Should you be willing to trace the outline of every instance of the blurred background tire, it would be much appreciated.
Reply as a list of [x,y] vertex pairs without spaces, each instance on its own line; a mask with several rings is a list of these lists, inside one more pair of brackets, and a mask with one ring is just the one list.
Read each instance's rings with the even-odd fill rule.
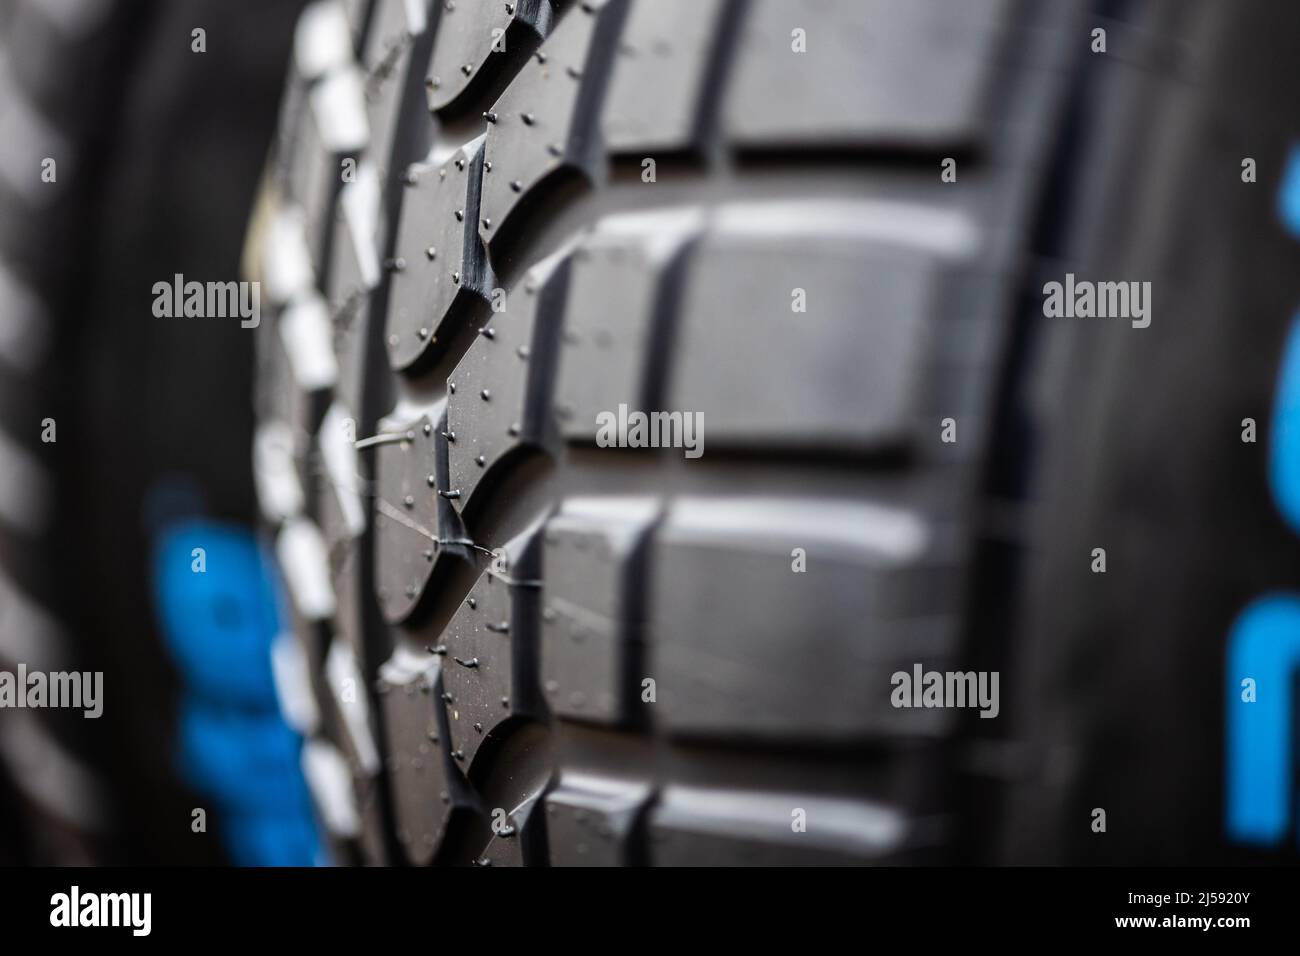
[[[204,802],[179,784],[175,770],[176,679],[151,604],[151,538],[177,481],[206,513],[251,525],[255,510],[247,453],[251,437],[251,337],[234,322],[158,319],[152,312],[153,284],[181,272],[204,280],[235,279],[248,210],[269,139],[298,3],[246,4],[19,0],[0,9],[0,460],[0,662],[103,671],[106,702],[98,721],[55,711],[9,711],[0,717],[0,757],[22,827],[13,862],[216,862],[225,856],[210,834],[192,832],[192,810]],[[204,52],[196,51],[194,30],[204,30]]]

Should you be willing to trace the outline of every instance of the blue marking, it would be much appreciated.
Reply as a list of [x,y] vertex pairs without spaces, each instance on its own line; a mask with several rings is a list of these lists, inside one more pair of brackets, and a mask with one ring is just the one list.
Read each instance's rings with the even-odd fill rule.
[[209,794],[225,808],[245,812],[264,810],[278,815],[310,809],[309,798],[300,775],[301,740],[275,712],[249,712],[208,703],[189,701],[184,709],[180,720],[181,766],[187,780],[199,791]]
[[1293,237],[1300,238],[1300,146],[1293,146],[1287,158],[1278,199],[1278,214],[1283,224]]
[[[1226,692],[1225,767],[1226,781],[1226,827],[1229,838],[1242,844],[1273,845],[1283,841],[1292,825],[1300,841],[1300,806],[1292,819],[1292,795],[1298,711],[1294,690],[1300,663],[1300,594],[1277,594],[1256,599],[1236,618],[1229,637],[1225,672]],[[1273,499],[1287,525],[1300,534],[1300,316],[1295,317],[1284,348],[1271,425],[1268,478]],[[1287,157],[1278,203],[1278,215],[1290,234],[1300,240],[1300,146],[1295,146]],[[1241,681],[1248,677],[1255,681],[1256,701],[1243,702]]]
[[[323,852],[300,764],[301,738],[281,719],[270,660],[270,645],[281,629],[282,615],[274,564],[247,529],[197,519],[188,519],[165,527],[156,540],[154,558],[155,603],[163,632],[183,680],[184,694],[179,729],[179,766],[186,781],[211,802],[219,817],[214,823],[233,862],[241,866],[311,866],[323,861]],[[195,548],[203,548],[204,572],[194,570]]]
[[[273,583],[274,570],[247,529],[197,520],[165,528],[156,540],[154,564],[159,616],[177,663],[192,691],[215,701],[261,709],[276,699],[268,645],[277,632],[279,615]],[[194,572],[192,552],[197,548],[204,549],[205,573]]]
[[1273,414],[1269,469],[1270,485],[1277,507],[1293,530],[1300,534],[1300,316],[1293,323],[1284,350]]
[[[1283,840],[1291,824],[1292,757],[1295,734],[1294,680],[1300,667],[1300,595],[1275,595],[1258,599],[1239,615],[1229,637],[1226,672],[1226,718],[1227,830],[1231,839],[1243,843],[1271,845]],[[1243,702],[1241,681],[1247,677],[1255,681],[1256,701]]]
[[310,818],[295,813],[279,816],[262,813],[245,815],[236,813],[228,813],[223,816],[221,827],[235,864],[241,866],[259,866],[284,867],[325,864],[314,824]]

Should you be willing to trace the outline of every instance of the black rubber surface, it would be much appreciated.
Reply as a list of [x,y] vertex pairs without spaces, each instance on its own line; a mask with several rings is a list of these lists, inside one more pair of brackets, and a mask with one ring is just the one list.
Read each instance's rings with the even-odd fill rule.
[[[377,0],[346,64],[383,88],[385,116],[356,157],[384,171],[373,231],[341,236],[354,183],[316,184],[312,170],[337,167],[319,132],[345,120],[311,96],[329,77],[292,76],[265,200],[272,215],[301,216],[307,250],[352,245],[384,265],[374,289],[335,263],[293,294],[329,299],[341,370],[337,386],[305,395],[267,335],[261,422],[295,428],[306,520],[324,527],[338,608],[298,627],[318,659],[345,643],[373,694],[364,722],[383,761],[367,768],[338,720],[321,731],[350,756],[362,825],[338,844],[368,862],[532,864],[1184,861],[1230,856],[1217,825],[1220,654],[1230,612],[1272,574],[1183,568],[1202,549],[1190,532],[1227,499],[1263,495],[1260,460],[1225,465],[1244,408],[1266,417],[1278,340],[1290,313],[1275,273],[1295,266],[1269,216],[1286,141],[1297,122],[1276,110],[1278,89],[1294,90],[1295,14],[1278,4],[1126,3],[900,0],[433,3],[402,32],[399,1]],[[1041,284],[1068,271],[1154,281],[1160,313],[1152,329],[1043,319]],[[1005,701],[1000,721],[890,705],[890,674],[913,667],[1001,671]],[[600,447],[597,416],[621,407],[702,415],[706,451]],[[340,420],[354,422],[359,481],[311,467]],[[1202,715],[1174,772],[1147,754],[1194,713]],[[1295,550],[1260,506],[1270,569]],[[1112,806],[1113,831],[1090,843],[1089,808]],[[1274,170],[1253,188],[1239,182],[1242,154]],[[1086,556],[1104,538],[1114,572],[1090,576]],[[1235,511],[1216,519],[1216,540],[1243,545]],[[363,502],[364,528],[326,519]],[[1101,23],[1110,37],[1106,55],[1090,52],[1090,31]],[[1262,237],[1268,254],[1243,254],[1239,236]],[[1226,333],[1223,315],[1244,308],[1251,317]]]

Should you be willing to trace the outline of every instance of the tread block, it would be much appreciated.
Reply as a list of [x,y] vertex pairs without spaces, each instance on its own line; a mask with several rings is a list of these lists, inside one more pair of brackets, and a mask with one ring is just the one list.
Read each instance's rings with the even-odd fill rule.
[[724,25],[722,19],[729,0],[634,0],[617,51],[610,87],[602,114],[603,138],[608,152],[620,154],[697,149],[703,138],[705,95],[717,95],[707,88],[715,38]]
[[504,570],[490,570],[481,575],[441,636],[445,652],[443,678],[452,754],[463,771],[470,768],[484,740],[497,738],[507,722],[539,713],[536,666],[539,545],[536,532],[527,532],[506,545],[503,557],[494,558],[494,565]]
[[871,803],[803,794],[761,793],[674,786],[666,788],[648,815],[648,841],[652,866],[721,866],[837,865],[891,862],[905,848],[909,830],[907,819],[896,809]]
[[323,621],[333,616],[335,608],[335,599],[329,573],[328,556],[323,537],[314,522],[308,518],[296,517],[288,520],[280,527],[275,540],[276,555],[284,574],[285,582],[295,610],[304,620],[314,622]]
[[511,0],[507,2],[491,2],[487,0],[454,0],[441,4],[430,74],[426,81],[428,108],[436,113],[454,104],[472,86],[492,70],[492,60],[503,58],[502,44],[526,42],[529,34],[536,38],[544,37],[550,29],[554,14],[550,0]]
[[360,292],[344,299],[331,315],[332,343],[337,362],[337,377],[335,391],[340,401],[350,408],[363,407],[366,368],[367,364],[367,330],[371,319],[370,298],[367,293]]
[[[956,5],[945,0],[809,0],[795,5],[781,0],[754,0],[748,11],[724,107],[725,125],[729,141],[744,147],[850,147],[883,145],[922,148],[972,145],[987,123],[984,110],[994,73],[998,42],[1008,6],[1005,0],[967,0]],[[806,51],[796,52],[802,38]]]
[[562,170],[576,173],[594,182],[602,162],[596,123],[618,30],[625,7],[624,0],[586,0],[571,9],[535,56],[529,60],[485,116],[489,121],[481,214],[476,224],[485,245],[490,246],[520,203],[543,181]]
[[475,800],[450,754],[444,716],[439,702],[442,692],[441,670],[442,658],[399,646],[380,670],[379,694],[385,718],[384,725],[398,841],[409,863],[425,866],[433,860],[454,817],[474,810]]
[[408,618],[418,603],[437,564],[449,558],[468,558],[465,532],[452,506],[439,491],[447,488],[446,446],[440,435],[445,426],[445,403],[439,403],[432,411],[411,420],[397,413],[380,422],[380,434],[402,434],[409,439],[377,446],[375,514],[376,586],[381,610],[389,623],[398,623]]
[[[0,329],[0,361],[11,372],[22,374],[32,372],[49,356],[53,338],[53,321],[43,295],[26,282],[0,253],[0,310],[6,317],[5,325]],[[11,393],[5,397],[6,408],[17,409],[22,399]],[[34,398],[28,395],[27,402]]]
[[300,760],[303,776],[306,781],[319,817],[325,829],[337,840],[355,840],[360,837],[362,826],[357,800],[356,785],[346,758],[340,749],[326,739],[314,738],[303,742]]
[[381,207],[382,186],[378,169],[372,161],[364,159],[357,164],[353,177],[342,186],[336,220],[343,230],[338,242],[342,248],[347,267],[347,281],[334,284],[334,298],[356,292],[368,292],[378,286],[380,279],[379,255],[384,240]]
[[326,149],[337,157],[358,155],[368,144],[370,135],[366,103],[364,74],[354,63],[345,68],[329,72],[309,90],[309,106],[315,118],[321,139]]
[[661,509],[654,498],[570,498],[546,524],[544,535],[541,679],[552,712],[567,718],[609,724],[624,723],[630,715],[632,697],[641,677],[642,649],[640,590],[644,577],[640,563],[644,542]]
[[389,165],[399,124],[402,102],[403,80],[411,54],[410,44],[406,43],[395,52],[398,60],[367,76],[365,90],[367,116],[371,131],[371,140],[366,151],[378,166],[385,183],[389,178]]
[[479,336],[448,378],[448,430],[450,485],[461,492],[452,504],[463,513],[480,485],[503,459],[519,448],[544,448],[550,435],[550,395],[554,370],[554,357],[569,264],[567,248],[534,266],[510,294],[501,312],[490,315]]
[[[331,245],[331,266],[328,271],[328,302],[332,328],[332,345],[338,367],[337,394],[348,407],[360,408],[366,357],[366,333],[369,317],[370,292],[377,283],[378,263],[374,247],[366,247],[347,217],[341,213],[334,221],[334,239]],[[340,207],[349,202],[349,191],[357,187],[358,183],[344,185]],[[367,175],[374,174],[372,167]]]
[[362,629],[362,581],[360,567],[360,542],[352,534],[343,515],[340,496],[326,479],[319,488],[318,506],[322,532],[327,546],[331,580],[335,595],[336,603],[332,624],[334,636],[345,640],[350,646],[356,659],[364,660],[364,643]]
[[394,256],[386,339],[391,367],[398,371],[408,368],[445,334],[445,324],[458,310],[466,309],[469,298],[487,299],[494,281],[475,227],[478,216],[484,137],[478,137],[457,151],[444,165],[416,164],[410,167],[409,187],[403,198]]
[[623,866],[634,863],[634,834],[640,817],[651,796],[651,787],[642,783],[617,780],[570,772],[563,775],[559,786],[545,797],[551,866]]
[[363,60],[366,69],[365,92],[368,120],[371,132],[368,154],[380,168],[382,180],[388,182],[388,167],[403,106],[402,101],[416,41],[427,29],[427,0],[382,0],[376,6]]
[[388,845],[389,826],[386,800],[378,777],[356,781],[358,811],[362,828],[356,841],[363,866],[391,866],[394,862],[390,857]]
[[[568,440],[595,443],[600,411],[616,411],[620,403],[647,410],[656,403],[661,384],[657,379],[658,357],[664,348],[664,300],[674,278],[674,264],[703,221],[699,214],[690,209],[613,216],[601,221],[574,253],[559,350],[555,411],[562,435]],[[610,310],[609,303],[618,301],[620,308]]]
[[431,0],[376,0],[360,60],[362,66],[370,74],[391,70],[402,50],[415,37],[423,34],[428,25],[428,9],[431,5]]
[[324,679],[333,708],[338,720],[337,730],[356,778],[374,778],[381,770],[381,759],[374,731],[366,678],[351,645],[345,641],[332,640],[325,658]]
[[319,272],[324,244],[325,229],[330,221],[329,212],[333,203],[336,186],[341,180],[341,159],[327,150],[323,142],[314,110],[308,109],[303,113],[293,154],[287,195],[291,203],[302,209],[306,236],[312,264]]
[[254,332],[255,344],[254,409],[259,420],[280,422],[281,440],[281,447],[273,450],[278,459],[287,448],[295,472],[299,489],[304,491],[312,486],[308,475],[312,434],[315,430],[318,407],[316,396],[298,384],[287,351],[281,325],[284,316],[278,311],[271,321],[262,321]]
[[274,419],[282,422],[290,428],[294,437],[294,457],[305,474],[305,459],[313,422],[313,403],[311,394],[298,385],[293,374],[283,338],[278,329],[278,321],[262,321],[255,333],[257,371],[255,379],[255,406],[259,419]]
[[312,84],[328,73],[346,68],[353,60],[355,48],[354,33],[343,4],[337,0],[319,0],[304,7],[296,22],[294,34],[294,68],[290,73],[290,79]]
[[299,156],[299,130],[305,119],[309,82],[298,69],[290,70],[278,115],[274,143],[273,167],[276,185],[281,192],[291,191],[293,187],[293,176]]
[[[702,413],[709,443],[866,451],[899,445],[914,434],[925,396],[924,368],[939,301],[940,280],[950,272],[948,259],[974,254],[974,229],[962,214],[909,203],[868,201],[848,203],[754,203],[724,207],[691,258],[665,400],[666,408]],[[915,216],[913,235],[894,231],[899,216]],[[716,320],[719,315],[744,316],[743,335],[732,324]]]
[[313,290],[297,298],[280,311],[276,319],[276,326],[284,343],[292,374],[298,386],[307,393],[319,393],[335,385],[338,379],[339,369],[333,345],[333,334],[328,307],[323,297]]
[[323,500],[320,506],[322,515],[328,507],[329,521],[335,532],[326,536],[331,541],[360,537],[366,529],[367,511],[364,501],[369,483],[363,471],[362,460],[355,446],[355,423],[348,408],[336,400],[323,417],[317,435],[317,446],[322,467],[321,473]]
[[296,461],[299,457],[295,447],[295,432],[286,423],[272,418],[260,420],[254,435],[253,466],[257,497],[263,518],[272,525],[302,514],[305,500],[300,473]]
[[498,825],[493,819],[493,834],[486,847],[476,860],[478,866],[509,866],[514,867],[543,865],[546,858],[544,824],[544,815],[540,805],[539,794],[534,794],[512,809]]
[[371,0],[342,0],[345,16],[350,28],[353,47],[354,51],[360,44],[363,35],[371,4]]
[[380,251],[383,241],[380,173],[370,160],[362,160],[356,168],[355,178],[342,186],[335,223],[335,236],[332,246],[332,266],[329,271],[330,309],[334,326],[334,348],[341,374],[337,394],[351,408],[361,408],[363,377],[366,370],[368,343],[371,318],[370,295],[380,282]]
[[268,301],[275,306],[281,306],[316,290],[316,279],[306,227],[306,217],[302,209],[292,204],[282,204],[270,198],[265,204],[266,225],[264,233],[259,237],[258,264]]
[[929,737],[943,732],[954,712],[941,709],[895,709],[891,703],[891,674],[921,665],[940,670],[953,654],[958,608],[956,536],[912,510],[860,502],[813,499],[683,498],[672,503],[650,549],[649,675],[656,680],[657,702],[648,706],[652,717],[674,735],[775,739],[855,740],[888,735]]

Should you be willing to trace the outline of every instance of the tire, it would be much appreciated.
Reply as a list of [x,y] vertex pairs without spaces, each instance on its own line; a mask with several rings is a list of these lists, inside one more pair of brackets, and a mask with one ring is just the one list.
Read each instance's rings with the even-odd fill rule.
[[[1106,837],[1105,860],[1211,859],[1231,853],[1216,816],[1221,765],[1211,761],[1163,832],[1196,818],[1198,839],[1177,852],[1145,835],[1176,777],[1123,797],[1114,794],[1134,755],[1098,730],[1142,714],[1100,708],[1075,652],[1100,632],[1118,678],[1127,641],[1177,641],[1163,603],[1136,615],[1132,590],[1111,592],[1105,619],[1060,616],[1098,598],[1085,544],[1104,530],[1125,542],[1126,498],[1073,485],[1072,456],[1099,454],[1071,433],[1083,413],[1094,433],[1127,417],[1084,374],[1146,382],[1155,355],[1179,327],[1078,326],[1043,316],[1044,275],[1185,276],[1193,258],[1179,197],[1163,191],[1135,213],[1133,187],[1178,169],[1182,184],[1216,197],[1196,225],[1264,237],[1271,256],[1290,263],[1287,236],[1265,233],[1270,183],[1240,184],[1240,155],[1278,171],[1291,121],[1275,108],[1293,79],[1240,68],[1249,51],[1290,44],[1295,16],[1263,3],[1232,21],[1215,4],[717,0],[320,3],[305,11],[245,260],[276,314],[259,329],[254,466],[262,510],[279,555],[307,686],[281,690],[317,702],[304,720],[307,776],[340,858],[368,863],[591,864],[919,863],[1094,859],[1088,812],[1104,792],[1122,821]],[[1002,721],[891,704],[892,675],[914,669],[1001,672],[1009,698]],[[702,415],[705,454],[678,447],[606,447],[599,425],[621,408]],[[1147,567],[1191,546],[1198,497],[1224,487],[1207,474],[1160,473],[1150,496],[1189,494],[1177,528],[1133,547]],[[1215,422],[1249,408],[1266,420],[1274,366],[1246,331],[1237,345],[1259,352],[1250,372],[1195,395]],[[1173,678],[1148,675],[1171,720],[1221,697],[1223,620],[1198,629],[1198,692],[1161,693]],[[1138,424],[1095,465],[1115,483],[1163,445]],[[1291,294],[1255,260],[1216,277],[1216,298],[1265,284],[1279,301]],[[1209,328],[1217,316],[1192,283],[1176,301]],[[1288,313],[1259,310],[1267,342],[1278,343]],[[1108,30],[1108,53],[1089,50],[1098,24]],[[1221,481],[1264,473],[1252,458]],[[1162,747],[1167,725],[1132,738]],[[1160,152],[1168,129],[1186,152]]]
[[[1242,701],[1243,679],[1273,687],[1260,701],[1295,683],[1296,661],[1278,657],[1268,670],[1244,668],[1237,651],[1250,608],[1298,589],[1300,536],[1274,471],[1285,433],[1298,427],[1279,397],[1288,339],[1295,339],[1300,229],[1284,215],[1284,195],[1296,185],[1296,120],[1284,104],[1298,83],[1289,65],[1300,51],[1300,20],[1293,9],[1265,3],[1233,7],[1170,3],[1118,5],[1113,12],[1132,37],[1122,69],[1091,68],[1080,80],[1078,120],[1074,161],[1084,184],[1055,218],[1059,232],[1043,246],[1046,255],[1095,273],[1149,278],[1161,302],[1152,325],[1129,338],[1103,328],[1045,320],[1032,334],[1029,371],[1007,401],[1002,461],[1026,460],[1010,446],[1024,443],[1038,451],[1019,477],[1004,465],[996,495],[1004,501],[1033,500],[1023,539],[1031,544],[1015,576],[1018,610],[1004,618],[997,609],[1005,585],[989,584],[974,615],[984,623],[973,644],[1004,657],[1017,685],[1005,721],[1012,746],[983,764],[1000,808],[998,825],[967,830],[991,839],[992,860],[1040,864],[1295,864],[1300,823],[1293,806],[1294,752],[1250,761],[1230,739],[1232,728],[1255,704]],[[1290,803],[1276,831],[1266,833],[1240,820],[1245,803]],[[1105,574],[1089,571],[1093,549],[1106,547]],[[1258,182],[1243,182],[1246,157],[1258,164]],[[1104,835],[1092,826],[1098,808],[1108,813]],[[1282,722],[1294,724],[1294,705],[1281,705]],[[1234,779],[1245,776],[1244,792],[1233,795]],[[1000,652],[998,631],[1015,637]]]
[[[94,148],[99,127],[94,118],[111,104],[115,91],[110,84],[95,85],[81,100],[71,96],[71,86],[87,87],[110,50],[121,48],[123,23],[72,8],[64,18],[51,17],[32,4],[7,4],[0,14],[0,84],[5,90],[0,120],[5,146],[0,162],[6,174],[0,182],[0,388],[0,596],[0,669],[13,672],[20,663],[37,669],[58,661],[84,660],[84,649],[76,647],[57,613],[56,568],[52,559],[50,491],[61,448],[41,439],[49,418],[67,423],[67,404],[55,351],[57,329],[52,320],[69,298],[69,282],[61,260],[42,251],[74,242],[77,211],[88,201],[87,177],[74,175],[70,155],[85,156]],[[0,797],[7,826],[0,838],[0,862],[9,865],[32,862],[84,862],[94,859],[105,838],[102,815],[95,811],[103,796],[103,780],[87,763],[92,750],[78,732],[77,723],[58,714],[25,712],[8,715],[0,729]],[[57,159],[44,191],[23,188],[40,176],[42,160]],[[78,64],[62,74],[51,65],[57,61]]]

